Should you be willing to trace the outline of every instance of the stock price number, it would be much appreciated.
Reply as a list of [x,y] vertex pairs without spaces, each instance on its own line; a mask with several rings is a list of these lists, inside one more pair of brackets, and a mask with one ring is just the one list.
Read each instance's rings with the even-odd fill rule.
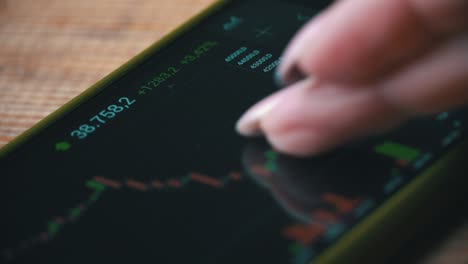
[[218,42],[214,41],[207,41],[198,46],[191,52],[185,56],[184,57],[180,62],[182,64],[188,64],[195,61],[202,56],[212,50],[212,48],[218,45]]
[[144,85],[141,86],[139,90],[139,95],[145,95],[147,91],[150,91],[157,87],[168,80],[169,79],[176,75],[180,70],[174,67],[168,67],[166,71],[158,73],[153,79],[149,81]]
[[136,101],[126,97],[122,97],[118,99],[118,104],[114,104],[110,105],[105,109],[100,112],[89,119],[89,123],[81,124],[77,129],[72,131],[70,134],[71,137],[80,139],[85,139],[91,134],[95,132],[103,125],[109,122],[127,109],[129,109]]

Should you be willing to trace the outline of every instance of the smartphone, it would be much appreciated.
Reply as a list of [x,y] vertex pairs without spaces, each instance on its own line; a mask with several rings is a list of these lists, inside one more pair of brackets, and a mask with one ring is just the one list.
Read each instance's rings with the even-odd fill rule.
[[245,139],[234,132],[235,121],[249,106],[277,89],[273,81],[273,74],[281,59],[281,54],[289,40],[300,27],[329,5],[328,1],[239,0],[235,1],[218,1],[162,40],[152,46],[45,119],[0,151],[0,187],[3,233],[0,239],[0,262],[11,263],[259,263],[298,264],[321,263],[381,263],[404,240],[431,220],[446,204],[459,202],[465,189],[466,177],[459,177],[465,168],[467,110],[462,109],[413,120],[386,134],[354,142],[318,157],[298,159],[277,153],[262,139]]

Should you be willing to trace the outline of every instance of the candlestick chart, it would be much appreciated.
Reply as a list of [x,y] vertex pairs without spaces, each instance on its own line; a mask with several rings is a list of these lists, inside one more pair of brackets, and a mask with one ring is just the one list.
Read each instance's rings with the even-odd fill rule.
[[[433,146],[430,151],[401,143],[405,140],[396,134],[389,134],[388,139],[379,139],[333,153],[321,157],[309,159],[299,159],[283,155],[275,151],[263,140],[256,140],[246,146],[241,156],[243,169],[230,171],[224,175],[214,176],[198,172],[191,172],[179,177],[159,177],[149,180],[142,180],[138,177],[116,178],[102,174],[97,175],[83,181],[81,186],[82,200],[63,209],[58,210],[45,221],[44,229],[32,234],[5,248],[0,251],[3,260],[13,262],[37,248],[51,247],[60,238],[67,235],[63,232],[70,226],[78,226],[87,215],[103,198],[112,194],[127,197],[156,193],[172,197],[182,196],[190,200],[194,189],[201,190],[211,200],[233,188],[238,190],[238,196],[243,193],[243,189],[251,187],[263,189],[268,195],[267,200],[273,200],[282,213],[279,221],[271,234],[286,247],[291,263],[298,264],[307,263],[344,235],[394,193],[400,189],[428,165],[437,154]],[[454,114],[453,119],[446,118],[440,121],[440,116],[423,122],[427,124],[435,120],[447,125],[449,129],[440,135],[444,135],[436,145],[447,146],[448,138],[453,138],[453,130],[461,129],[462,122]],[[349,153],[360,153],[360,160],[350,158]],[[367,166],[368,171],[362,177],[357,174],[362,172],[363,166]],[[370,178],[374,172],[379,172],[379,177]],[[368,166],[371,160],[379,166]],[[247,202],[240,199],[237,203],[243,204]],[[222,207],[217,210],[231,210]],[[341,164],[338,168],[332,164]],[[148,201],[152,198],[145,196]],[[201,218],[211,217],[206,215]]]
[[20,244],[16,247],[2,250],[1,253],[6,260],[12,260],[17,253],[23,252],[29,248],[36,246],[41,243],[51,242],[60,232],[66,225],[74,223],[95,203],[108,191],[136,191],[140,192],[161,191],[171,191],[180,190],[196,183],[205,185],[215,189],[226,188],[228,185],[242,180],[243,176],[238,172],[232,172],[220,179],[197,173],[189,173],[187,176],[179,178],[171,178],[165,181],[155,180],[148,183],[143,182],[132,179],[128,179],[122,182],[100,176],[96,176],[86,182],[84,186],[88,191],[89,194],[86,199],[75,206],[68,209],[65,214],[54,217],[48,221],[45,230],[20,242]]

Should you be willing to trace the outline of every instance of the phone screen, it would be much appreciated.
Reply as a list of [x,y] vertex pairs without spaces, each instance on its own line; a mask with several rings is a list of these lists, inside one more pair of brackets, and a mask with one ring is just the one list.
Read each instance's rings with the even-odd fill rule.
[[287,43],[298,29],[328,4],[315,1],[231,1],[218,11],[203,20],[115,80],[97,94],[12,151],[0,161],[2,183],[0,187],[3,233],[0,239],[0,261],[15,263],[149,263],[310,263],[386,201],[418,176],[428,167],[463,140],[468,116],[464,109],[412,121],[389,133],[350,144],[320,157],[297,159],[277,154],[262,139],[248,140],[236,134],[234,125],[239,116],[252,104],[276,90],[272,76],[281,59],[281,54]]

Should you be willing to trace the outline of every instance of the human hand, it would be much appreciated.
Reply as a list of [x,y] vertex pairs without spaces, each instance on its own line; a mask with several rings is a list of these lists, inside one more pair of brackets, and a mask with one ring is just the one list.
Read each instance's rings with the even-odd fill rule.
[[247,111],[237,124],[237,131],[246,136],[263,134],[278,151],[301,156],[318,154],[355,138],[377,133],[394,126],[411,117],[453,109],[468,102],[468,0],[340,0],[307,24],[296,36],[285,51],[278,73],[279,78],[286,88],[264,99]]

